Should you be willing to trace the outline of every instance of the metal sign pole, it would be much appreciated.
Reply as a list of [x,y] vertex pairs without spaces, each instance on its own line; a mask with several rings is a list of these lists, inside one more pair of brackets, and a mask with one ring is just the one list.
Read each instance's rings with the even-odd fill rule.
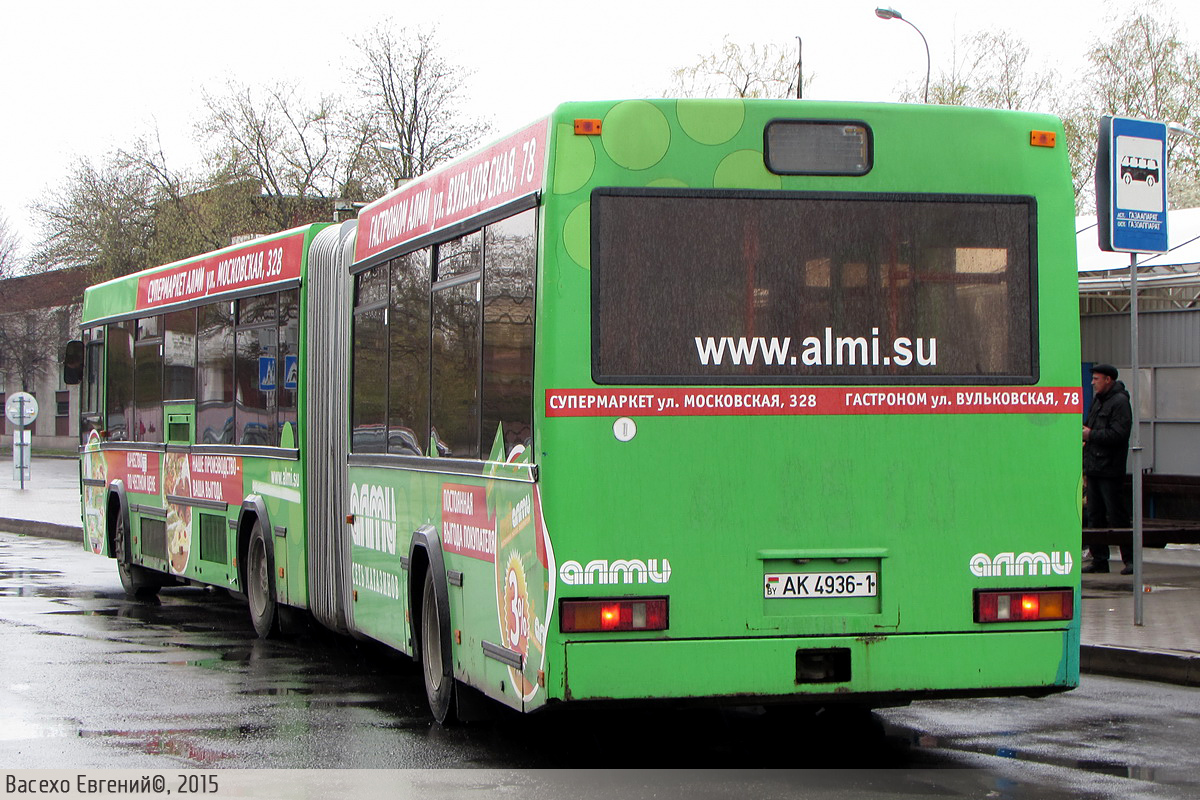
[[20,477],[20,488],[23,492],[25,484],[25,427],[24,423],[25,415],[25,402],[23,396],[18,396],[18,419],[21,420],[18,424],[17,431],[18,442],[17,449],[17,467]]
[[1130,447],[1133,456],[1132,477],[1132,533],[1133,566],[1134,626],[1143,626],[1143,575],[1142,566],[1143,544],[1142,449],[1140,441],[1140,411],[1139,330],[1137,276],[1137,253],[1130,253],[1130,286],[1131,308],[1130,340],[1131,346],[1132,417]]

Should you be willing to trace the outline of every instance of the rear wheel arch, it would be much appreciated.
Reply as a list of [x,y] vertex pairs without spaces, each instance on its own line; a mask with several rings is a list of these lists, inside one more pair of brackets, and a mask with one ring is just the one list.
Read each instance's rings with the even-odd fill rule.
[[238,575],[240,588],[247,598],[252,623],[260,638],[268,638],[281,633],[279,609],[281,605],[278,597],[275,576],[274,534],[265,504],[256,494],[243,500],[237,524]]
[[[126,531],[130,530],[129,508],[126,491],[122,481],[114,480],[109,486],[105,503],[106,539],[107,550],[109,558],[117,558],[115,535],[117,520],[122,517],[125,523]],[[127,548],[129,543],[125,542]],[[130,554],[126,552],[126,557]]]
[[[414,655],[421,664],[431,710],[440,724],[450,718],[454,700],[454,683],[452,630],[447,576],[440,538],[432,526],[426,525],[414,532],[410,546],[408,592],[413,649]],[[432,690],[426,670],[429,662],[422,643],[434,640],[439,646],[439,657],[434,663],[440,662],[442,669],[441,691],[436,693]],[[435,636],[427,636],[423,626],[434,618],[438,627]],[[426,604],[430,594],[437,607],[436,614],[427,614]],[[430,584],[433,592],[426,592]]]

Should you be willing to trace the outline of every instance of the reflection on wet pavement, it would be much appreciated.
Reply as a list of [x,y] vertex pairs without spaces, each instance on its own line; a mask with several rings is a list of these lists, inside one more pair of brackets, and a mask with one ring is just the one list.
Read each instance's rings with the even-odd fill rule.
[[[520,717],[498,708],[495,720],[452,728],[439,727],[429,718],[419,671],[410,660],[380,645],[329,634],[314,626],[292,639],[261,641],[254,635],[243,601],[191,586],[165,589],[156,603],[129,602],[121,591],[112,562],[61,543],[30,544],[0,533],[0,763],[13,767],[220,768],[481,767],[642,767],[785,766],[793,768],[902,767],[909,778],[870,784],[871,796],[923,796],[924,789],[951,796],[1070,797],[1091,781],[1150,781],[1167,797],[1175,789],[1200,792],[1190,767],[1195,751],[1162,762],[1136,756],[1147,731],[1129,720],[1147,702],[1139,696],[1112,714],[1067,714],[1073,695],[1046,700],[945,701],[867,714],[849,708],[819,713],[802,709],[641,707],[636,709],[590,708]],[[797,784],[756,771],[757,789],[744,796],[793,796]],[[1200,734],[1195,721],[1186,726],[1187,703],[1174,700],[1181,735]],[[946,767],[985,767],[976,778],[953,780]],[[1122,796],[1105,790],[1092,797]]]

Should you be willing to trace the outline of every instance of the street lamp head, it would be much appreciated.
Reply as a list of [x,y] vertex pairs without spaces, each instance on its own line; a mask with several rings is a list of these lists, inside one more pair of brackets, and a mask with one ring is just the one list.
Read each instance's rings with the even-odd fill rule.
[[927,71],[924,92],[924,102],[928,105],[928,98],[931,68],[931,60],[929,50],[928,42],[925,36],[915,24],[903,18],[900,12],[890,8],[880,7],[876,7],[875,12],[876,16],[884,20],[898,19],[904,22],[915,30],[920,36],[925,46],[927,58]]
[[1174,121],[1166,123],[1167,130],[1177,135],[1189,136],[1195,138],[1200,138],[1200,135],[1190,129],[1179,123]]

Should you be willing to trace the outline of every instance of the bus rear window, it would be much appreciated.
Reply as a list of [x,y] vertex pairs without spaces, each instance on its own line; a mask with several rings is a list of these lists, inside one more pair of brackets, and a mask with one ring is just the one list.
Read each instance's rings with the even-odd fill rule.
[[592,372],[596,383],[1035,383],[1035,201],[1029,197],[780,193],[604,189],[594,192],[592,204]]
[[777,120],[767,125],[764,138],[764,158],[768,169],[778,174],[835,175],[860,176],[870,171],[873,157],[871,131],[864,123],[815,120]]

